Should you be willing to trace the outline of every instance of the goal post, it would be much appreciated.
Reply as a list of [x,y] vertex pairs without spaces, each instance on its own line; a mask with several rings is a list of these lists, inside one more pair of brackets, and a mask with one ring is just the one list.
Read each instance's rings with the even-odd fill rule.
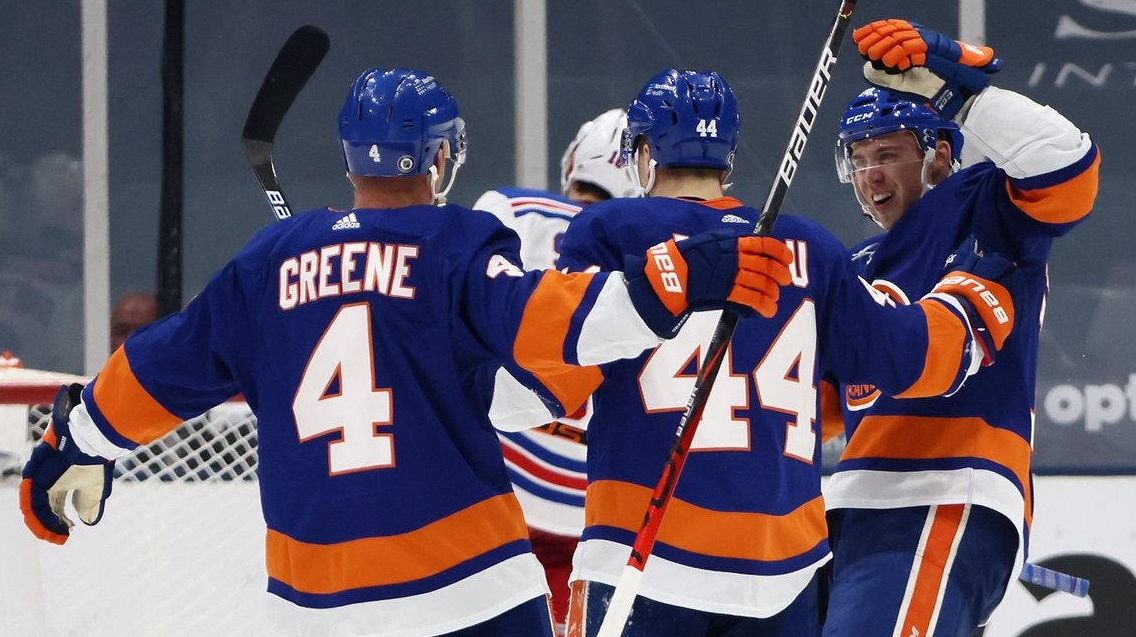
[[4,635],[70,635],[117,637],[126,634],[181,636],[267,635],[265,606],[264,525],[259,506],[256,473],[256,421],[245,402],[229,402],[185,423],[163,438],[117,461],[114,486],[101,522],[92,528],[78,524],[65,546],[58,546],[35,540],[24,526],[18,505],[19,468],[50,420],[51,402],[60,383],[85,381],[78,377],[27,370],[2,370],[0,376],[0,468],[4,474],[0,481],[0,608]]

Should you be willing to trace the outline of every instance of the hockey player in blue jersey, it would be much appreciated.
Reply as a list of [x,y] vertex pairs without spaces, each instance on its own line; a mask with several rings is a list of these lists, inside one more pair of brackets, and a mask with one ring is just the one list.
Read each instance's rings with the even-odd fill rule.
[[[490,212],[520,236],[522,266],[526,269],[553,268],[558,257],[559,243],[571,219],[585,206],[616,197],[635,197],[641,193],[633,167],[617,165],[622,131],[626,126],[626,113],[621,109],[611,109],[581,125],[574,139],[566,148],[561,160],[560,194],[528,188],[500,188],[483,193],[473,208]],[[551,601],[558,634],[563,634],[569,599],[568,580],[573,555],[583,529],[586,480],[586,448],[574,430],[570,435],[561,422],[553,421],[546,426],[520,431],[499,431],[507,470],[528,525],[534,553],[544,568],[552,594]],[[583,408],[569,420],[574,428],[587,425]],[[500,404],[493,405],[489,414],[495,420]]]
[[[906,20],[884,20],[856,29],[853,37],[866,60],[864,77],[875,86],[852,100],[840,121],[836,157],[840,180],[851,183],[864,213],[887,231],[854,248],[855,262],[861,275],[900,304],[922,296],[935,284],[939,267],[961,237],[975,236],[979,250],[1000,252],[1016,262],[1024,280],[1017,327],[994,363],[951,397],[904,401],[867,380],[847,379],[843,395],[848,443],[825,493],[834,548],[832,590],[824,633],[825,637],[968,637],[996,606],[1021,567],[1027,549],[1033,497],[1030,467],[1037,349],[1045,297],[1047,261],[1053,239],[1068,232],[1091,211],[1097,188],[1099,152],[1089,137],[1060,114],[1021,95],[990,85],[990,78],[1003,64],[989,47],[971,46]],[[959,170],[958,161],[963,140],[987,160]]]
[[[977,368],[975,332],[963,307],[983,310],[973,327],[987,325],[1004,336],[1013,312],[999,320],[974,292],[947,279],[939,292],[899,311],[856,276],[847,251],[823,228],[805,219],[782,215],[770,240],[783,241],[793,250],[792,283],[781,290],[778,313],[769,320],[740,320],[705,408],[682,478],[670,503],[623,636],[632,637],[816,636],[820,631],[816,571],[829,557],[819,470],[820,371],[825,368],[874,379],[896,393],[922,397],[950,392]],[[732,90],[717,73],[670,69],[653,76],[630,105],[623,149],[625,160],[634,164],[648,196],[640,199],[615,199],[588,207],[572,221],[563,241],[560,265],[572,271],[613,270],[630,254],[713,229],[746,235],[755,227],[758,212],[724,193],[742,122]],[[693,314],[676,337],[640,357],[603,366],[604,382],[593,396],[594,411],[588,425],[588,487],[585,505],[585,531],[574,561],[569,636],[595,636],[669,450],[672,434],[684,409],[719,313],[702,312]],[[1005,261],[993,256],[980,262],[959,252],[973,266],[999,276],[1007,272]],[[977,282],[969,272],[958,276]]]
[[353,83],[339,117],[339,133],[355,200],[353,210],[316,209],[263,229],[183,311],[152,324],[129,338],[90,384],[62,389],[48,430],[26,465],[19,493],[26,524],[40,539],[65,543],[71,524],[63,515],[63,502],[71,491],[82,522],[97,523],[110,490],[113,460],[240,391],[258,418],[259,483],[264,517],[271,629],[281,635],[373,635],[550,636],[551,630],[543,572],[530,551],[526,528],[487,415],[495,372],[502,366],[537,392],[557,415],[580,405],[601,376],[593,364],[637,354],[667,334],[694,308],[729,306],[773,314],[779,281],[788,282],[788,250],[753,238],[701,237],[634,263],[631,274],[522,273],[516,235],[488,214],[440,204],[466,154],[465,128],[454,99],[424,71],[366,71]]

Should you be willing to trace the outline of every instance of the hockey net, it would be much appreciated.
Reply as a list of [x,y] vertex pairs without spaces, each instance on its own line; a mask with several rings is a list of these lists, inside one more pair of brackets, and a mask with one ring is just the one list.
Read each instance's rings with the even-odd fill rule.
[[163,438],[116,462],[115,483],[102,520],[92,528],[78,523],[64,547],[35,540],[23,525],[18,506],[19,471],[50,420],[51,403],[61,383],[86,381],[78,377],[30,370],[0,369],[0,541],[5,548],[0,563],[0,611],[5,635],[72,635],[117,637],[123,635],[201,636],[266,635],[264,605],[266,580],[263,560],[265,529],[260,513],[256,477],[256,421],[245,402],[229,402],[185,423]]

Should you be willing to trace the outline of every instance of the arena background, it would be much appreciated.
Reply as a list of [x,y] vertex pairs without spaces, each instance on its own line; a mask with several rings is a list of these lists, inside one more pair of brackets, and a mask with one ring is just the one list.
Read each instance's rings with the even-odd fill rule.
[[[317,24],[331,34],[332,50],[286,118],[277,138],[277,169],[295,210],[351,202],[333,122],[350,79],[367,66],[426,68],[457,96],[468,127],[470,150],[450,200],[468,205],[485,189],[508,184],[558,188],[559,155],[582,121],[629,100],[649,75],[667,66],[714,68],[730,81],[740,101],[744,129],[731,193],[757,206],[763,201],[836,6],[831,0],[682,2],[674,0],[511,0],[339,2],[194,0],[184,10],[184,291],[187,299],[260,228],[273,222],[237,143],[248,107],[277,48],[298,25]],[[1136,193],[1136,0],[948,1],[861,0],[853,24],[884,17],[905,17],[995,48],[1007,65],[994,82],[1052,106],[1095,137],[1102,150],[1101,188],[1093,216],[1055,246],[1038,376],[1035,469],[1039,478],[1033,558],[1094,579],[1094,595],[1087,601],[1015,587],[985,633],[991,636],[1128,635],[1118,622],[1136,600],[1136,477],[1136,343],[1130,327],[1136,312],[1136,237],[1131,222]],[[154,290],[162,164],[162,14],[160,2],[0,2],[0,349],[11,349],[30,367],[78,373],[95,371],[105,358],[108,305],[126,290]],[[832,157],[835,123],[844,103],[862,88],[858,59],[847,44],[783,211],[815,218],[849,244],[875,231],[860,215],[850,189],[835,179]],[[105,120],[101,120],[97,96],[99,20],[105,18]]]

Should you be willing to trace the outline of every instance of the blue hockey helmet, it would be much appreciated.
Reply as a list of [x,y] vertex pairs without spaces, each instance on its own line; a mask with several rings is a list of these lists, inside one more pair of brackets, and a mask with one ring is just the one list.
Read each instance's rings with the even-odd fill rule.
[[628,107],[628,122],[622,142],[621,163],[630,163],[641,138],[646,138],[654,162],[660,167],[682,167],[731,169],[741,125],[736,99],[728,83],[717,72],[681,70],[671,68],[660,72],[648,81]]
[[444,141],[448,142],[455,170],[464,162],[466,149],[465,125],[454,97],[429,74],[420,70],[398,68],[390,70],[372,69],[363,72],[353,83],[339,116],[338,127],[347,169],[352,174],[368,176],[395,177],[428,174],[431,170],[436,156]]
[[862,92],[849,103],[840,121],[835,153],[837,172],[841,182],[849,183],[854,169],[851,162],[851,145],[856,142],[904,130],[911,131],[924,152],[933,151],[938,141],[946,141],[950,143],[952,165],[957,166],[963,143],[963,137],[957,123],[952,120],[944,120],[928,106],[906,100],[901,95],[883,88],[873,87]]

